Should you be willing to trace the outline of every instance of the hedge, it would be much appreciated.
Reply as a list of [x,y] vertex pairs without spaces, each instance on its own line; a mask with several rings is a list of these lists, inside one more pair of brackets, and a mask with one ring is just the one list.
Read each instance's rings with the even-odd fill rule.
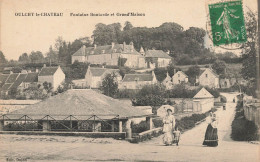
[[235,117],[232,123],[232,129],[231,138],[236,141],[255,141],[259,139],[258,131],[257,127],[254,122],[247,120],[244,115],[244,111],[242,105],[242,101],[238,101],[237,104],[236,108],[236,112]]

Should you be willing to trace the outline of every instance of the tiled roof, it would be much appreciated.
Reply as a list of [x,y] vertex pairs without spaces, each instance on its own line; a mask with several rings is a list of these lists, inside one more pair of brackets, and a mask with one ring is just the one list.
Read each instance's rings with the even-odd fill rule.
[[112,49],[112,45],[97,46],[96,48],[92,47],[87,47],[83,46],[77,51],[72,55],[74,56],[80,56],[93,55],[104,54],[119,53],[130,54],[134,54],[139,55],[139,53],[134,49],[132,45],[115,44]]
[[52,75],[57,71],[58,67],[43,67],[40,72],[39,75],[40,76],[48,76]]
[[153,79],[153,75],[151,74],[125,74],[124,79],[123,77],[123,82],[127,82],[140,81],[152,81]]
[[18,78],[17,78],[10,88],[17,88],[25,79],[27,75],[28,74],[19,74]]
[[1,87],[1,91],[5,91],[9,89],[9,87],[13,84],[11,83],[6,83]]
[[27,83],[37,82],[38,80],[38,73],[28,73],[27,76],[23,82],[29,82]]
[[171,59],[171,57],[166,53],[161,50],[148,50],[147,52],[146,50],[145,57],[149,57],[162,58],[166,58]]
[[13,73],[15,74],[10,74],[10,75],[6,81],[6,83],[14,83],[16,79],[19,74],[17,73]]
[[90,70],[93,76],[101,76],[106,73],[110,73],[118,71],[117,69],[113,69],[99,68],[94,68],[90,67]]
[[[65,92],[51,97],[45,100],[18,110],[12,112],[6,115],[11,114],[15,116],[17,114],[23,115],[26,114],[37,119],[40,119],[47,115],[50,115],[56,119],[58,119],[60,115],[65,115],[65,116],[72,115],[76,116],[76,118],[85,120],[89,118],[89,117],[93,115],[97,115],[97,116],[101,115],[102,119],[107,116],[113,119],[117,115],[122,119],[130,117],[148,116],[153,114],[146,112],[139,109],[135,109],[133,106],[125,104],[119,100],[109,97],[97,92],[90,89],[83,89],[81,90],[69,90]],[[59,118],[64,119],[64,116],[62,116]]]
[[0,87],[5,83],[9,75],[10,74],[1,74],[0,77]]

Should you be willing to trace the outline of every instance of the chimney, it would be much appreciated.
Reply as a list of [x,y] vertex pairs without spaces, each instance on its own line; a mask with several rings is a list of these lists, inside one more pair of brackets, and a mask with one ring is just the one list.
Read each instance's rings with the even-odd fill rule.
[[134,48],[134,43],[131,41],[129,45],[131,45],[131,50],[135,49]]
[[97,45],[95,43],[94,45],[94,49],[96,49]]
[[85,53],[86,46],[84,44],[82,47],[82,52]]
[[46,64],[44,64],[43,66],[45,69],[46,65]]
[[113,49],[115,44],[113,41],[111,45],[113,46],[111,48]]

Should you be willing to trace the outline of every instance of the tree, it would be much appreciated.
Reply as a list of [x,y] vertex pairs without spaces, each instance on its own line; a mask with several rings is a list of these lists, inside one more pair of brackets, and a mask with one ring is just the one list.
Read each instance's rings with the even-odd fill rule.
[[198,77],[200,73],[200,67],[197,65],[193,66],[189,67],[189,68],[186,72],[187,76],[188,74],[189,81],[191,84],[195,84],[196,82],[196,77]]
[[167,73],[167,69],[163,68],[156,68],[155,67],[154,72],[158,81],[161,82],[166,78]]
[[63,39],[60,35],[55,41],[54,49],[55,51],[59,51],[60,47],[63,46],[64,39],[63,41]]
[[50,93],[53,87],[52,88],[52,84],[45,81],[43,84],[43,88],[45,89],[47,93]]
[[57,52],[53,50],[52,45],[51,47],[50,45],[49,50],[46,57],[46,62],[47,60],[50,64],[51,65],[53,63],[58,63],[58,57]]
[[116,81],[116,77],[115,73],[110,74],[106,75],[107,76],[103,79],[102,84],[100,88],[103,92],[103,94],[108,95],[106,96],[114,97],[118,91],[118,83]]
[[220,60],[216,60],[212,65],[212,69],[219,75],[225,75],[226,65],[226,63],[224,61]]
[[19,57],[18,61],[24,63],[29,63],[30,61],[30,59],[27,53],[24,53],[20,56]]
[[0,64],[6,63],[7,61],[2,51],[0,51]]
[[133,24],[132,26],[131,22],[127,21],[125,23],[125,27],[124,25],[123,31],[125,31],[129,30],[133,28]]
[[33,50],[29,56],[31,63],[43,63],[44,61],[44,57],[42,53],[43,52],[38,51],[34,52]]
[[161,86],[157,85],[149,85],[145,86],[137,93],[135,98],[132,99],[132,102],[134,106],[162,106],[160,105],[166,104],[166,99],[163,97],[164,95],[165,88]]
[[246,20],[247,38],[248,41],[244,44],[243,48],[242,59],[242,68],[241,73],[244,79],[249,80],[255,80],[256,78],[256,51],[255,47],[256,37],[257,21],[255,17],[254,13],[248,12],[245,20]]

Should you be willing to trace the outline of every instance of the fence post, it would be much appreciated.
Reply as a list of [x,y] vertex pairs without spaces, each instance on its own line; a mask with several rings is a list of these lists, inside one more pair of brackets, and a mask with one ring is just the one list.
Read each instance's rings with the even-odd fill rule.
[[150,117],[146,117],[146,123],[148,124],[149,128],[149,130],[153,129],[153,125],[152,118]]
[[131,119],[128,119],[126,122],[126,136],[129,140],[130,139],[132,138],[132,134],[131,123]]
[[0,123],[0,131],[4,131],[4,120],[1,120]]

